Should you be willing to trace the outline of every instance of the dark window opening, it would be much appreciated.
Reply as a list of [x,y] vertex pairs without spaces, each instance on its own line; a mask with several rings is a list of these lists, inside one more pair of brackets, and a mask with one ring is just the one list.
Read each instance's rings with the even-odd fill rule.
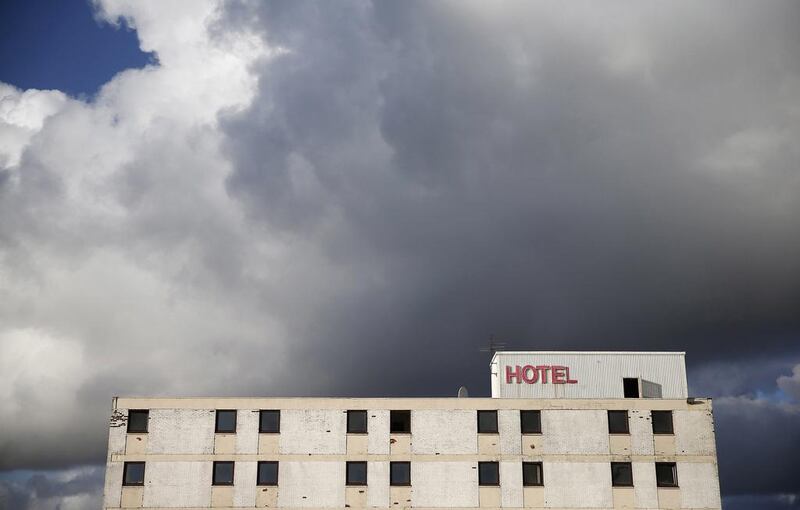
[[638,378],[623,378],[624,394],[624,398],[639,398],[639,385]]
[[411,412],[406,410],[392,410],[390,413],[390,433],[411,433]]
[[346,462],[346,485],[367,485],[367,462]]
[[261,410],[259,417],[259,433],[280,433],[280,410]]
[[216,410],[216,418],[215,433],[236,433],[237,411],[235,410]]
[[147,433],[148,431],[149,410],[129,410],[128,414],[127,431],[129,433]]
[[523,486],[543,486],[543,468],[541,462],[522,462],[523,474]]
[[215,461],[213,464],[213,477],[212,481],[213,485],[234,485],[234,462],[230,461]]
[[608,411],[608,425],[609,433],[614,434],[629,434],[628,413],[627,411]]
[[651,411],[652,419],[652,428],[654,434],[673,434],[673,420],[672,411]]
[[410,462],[390,462],[390,485],[395,486],[410,486],[411,484]]
[[619,487],[628,487],[633,486],[632,464],[628,462],[611,462],[612,486]]
[[539,410],[522,410],[520,412],[521,430],[522,434],[541,434],[541,414]]
[[500,484],[499,469],[499,462],[479,462],[478,465],[479,485],[496,486]]
[[477,411],[478,427],[478,433],[487,433],[498,434],[498,424],[497,411]]
[[125,462],[123,470],[123,486],[144,486],[145,463],[143,462]]
[[678,487],[677,470],[676,463],[655,463],[656,472],[657,486],[660,487]]
[[257,467],[257,485],[262,486],[273,486],[278,485],[278,462],[274,461],[259,461]]
[[367,410],[347,410],[347,433],[367,433]]

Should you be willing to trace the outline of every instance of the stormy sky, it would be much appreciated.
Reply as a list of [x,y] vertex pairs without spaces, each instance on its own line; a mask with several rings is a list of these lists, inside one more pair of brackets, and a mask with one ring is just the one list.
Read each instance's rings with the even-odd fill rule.
[[[1,52],[0,84],[0,509],[98,509],[112,395],[379,396],[453,396],[462,384],[475,396],[489,395],[488,355],[480,350],[492,335],[515,350],[686,350],[691,394],[714,397],[722,492],[726,510],[800,508],[800,236],[800,3],[792,1],[553,2],[415,1],[101,1],[75,7],[94,29],[132,36],[139,55],[100,56],[74,76],[103,76],[95,85],[65,81],[64,50]],[[24,82],[20,68],[64,66],[35,86]],[[19,34],[1,31],[0,46],[17,48]],[[63,23],[43,9],[35,13],[47,27]],[[23,37],[47,39],[45,29]]]

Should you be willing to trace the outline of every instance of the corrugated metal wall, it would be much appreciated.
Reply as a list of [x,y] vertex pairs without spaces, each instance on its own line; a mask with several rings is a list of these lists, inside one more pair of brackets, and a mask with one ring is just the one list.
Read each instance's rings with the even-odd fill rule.
[[[549,352],[496,352],[491,365],[492,397],[499,398],[623,398],[623,378],[638,378],[661,385],[663,399],[679,399],[688,397],[684,353],[656,353],[640,352],[634,353],[612,352]],[[506,383],[506,365],[514,370],[516,366],[523,367],[527,365],[557,365],[569,367],[569,378],[579,381],[575,384],[552,384],[552,377],[545,385],[541,381],[531,384],[520,382]]]

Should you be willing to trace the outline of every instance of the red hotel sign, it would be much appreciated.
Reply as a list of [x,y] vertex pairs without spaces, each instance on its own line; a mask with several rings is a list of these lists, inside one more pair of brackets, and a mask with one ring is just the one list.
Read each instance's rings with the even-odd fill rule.
[[511,384],[515,378],[517,384],[524,382],[528,384],[534,384],[538,382],[544,384],[548,384],[548,372],[551,376],[551,384],[576,384],[579,382],[570,378],[569,367],[554,365],[537,365],[539,366],[527,365],[522,366],[516,365],[512,370],[511,366],[505,366],[506,383]]

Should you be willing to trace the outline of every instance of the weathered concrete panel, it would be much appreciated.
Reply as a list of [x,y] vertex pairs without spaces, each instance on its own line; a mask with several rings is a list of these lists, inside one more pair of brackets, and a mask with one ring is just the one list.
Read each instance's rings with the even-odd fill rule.
[[713,418],[710,410],[698,411],[691,411],[677,410],[673,412],[673,421],[677,454],[708,455],[715,455],[715,445],[713,423]]
[[127,429],[127,421],[128,409],[115,409],[112,413],[109,423],[110,424],[109,431],[108,444],[107,461],[110,461],[112,454],[125,454]]
[[658,507],[658,496],[656,483],[654,462],[633,462],[632,467],[635,501],[636,508],[641,508],[650,509]]
[[121,501],[121,495],[123,471],[123,462],[108,462],[106,467],[104,487],[104,508],[116,508],[120,507]]
[[412,493],[412,506],[419,507],[477,507],[479,502],[477,462],[411,462],[413,488]]
[[368,413],[368,454],[380,454],[384,455],[389,454],[390,442],[390,410],[370,410]]
[[368,462],[368,471],[367,469],[368,478],[367,505],[371,507],[388,507],[390,495],[389,489],[390,485],[389,468],[389,462]]
[[214,438],[215,414],[214,410],[172,409],[150,409],[148,453],[153,454],[167,453],[172,454],[212,454],[214,447]]
[[306,461],[300,462],[291,461],[280,463],[280,487],[278,497],[278,507],[343,507],[345,503],[345,462]]
[[255,506],[256,492],[256,482],[257,462],[251,461],[237,461],[235,465],[235,471],[233,501],[233,507],[251,507]]
[[613,507],[610,466],[608,462],[544,462],[543,468],[545,475],[545,506],[560,508],[609,508]]
[[500,453],[506,455],[519,455],[521,452],[521,436],[520,413],[516,410],[498,410],[498,428],[500,439]]
[[237,426],[235,450],[236,454],[253,454],[258,453],[259,435],[259,410],[239,410],[237,417]]
[[651,415],[649,410],[635,410],[629,410],[629,424],[631,443],[631,453],[635,455],[654,455],[654,443],[652,429]]
[[606,410],[544,410],[542,414],[542,425],[545,432],[542,443],[542,453],[549,454],[609,454],[609,440]]
[[467,410],[412,410],[412,453],[419,454],[458,454],[477,453],[478,444],[477,433],[477,416],[475,411]]
[[720,492],[717,468],[714,463],[700,463],[678,462],[677,466],[682,508],[711,508],[716,509],[721,507]]
[[143,507],[208,507],[211,501],[212,473],[212,462],[205,461],[203,462],[180,461],[176,462],[148,462],[145,474],[145,489],[143,501]]
[[309,410],[282,410],[281,418],[280,451],[284,454],[346,454],[346,413],[341,410]]
[[520,461],[503,461],[499,463],[501,487],[501,505],[504,507],[523,507],[523,501],[522,470]]

